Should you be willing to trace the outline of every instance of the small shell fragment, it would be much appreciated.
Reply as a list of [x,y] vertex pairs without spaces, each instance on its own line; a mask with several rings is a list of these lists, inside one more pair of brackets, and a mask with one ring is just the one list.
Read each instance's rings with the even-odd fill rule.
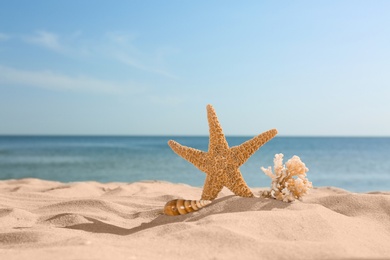
[[182,215],[195,211],[196,211],[206,206],[212,202],[209,200],[193,200],[175,199],[175,200],[168,201],[164,207],[164,211],[163,211],[165,215],[173,216]]

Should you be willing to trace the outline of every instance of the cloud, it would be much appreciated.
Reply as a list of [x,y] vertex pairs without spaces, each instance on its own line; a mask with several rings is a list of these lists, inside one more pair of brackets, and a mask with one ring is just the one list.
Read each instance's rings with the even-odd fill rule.
[[60,51],[60,52],[64,50],[64,46],[61,45],[59,41],[59,36],[56,34],[44,31],[38,31],[34,36],[30,36],[26,37],[25,38],[26,41],[31,43],[36,44],[54,51]]
[[0,41],[5,41],[9,39],[11,37],[9,35],[2,33],[0,33]]
[[118,44],[125,45],[131,44],[137,37],[135,34],[128,33],[115,31],[111,31],[113,32],[107,32],[106,34],[106,38],[110,39],[109,40]]
[[143,71],[149,72],[163,76],[167,78],[174,79],[178,79],[178,77],[177,76],[162,69],[150,67],[140,62],[136,59],[132,57],[125,53],[121,53],[117,52],[112,54],[112,57],[118,61],[122,62],[124,64]]
[[[108,93],[113,94],[121,92],[129,86],[129,84],[120,84],[84,76],[78,76],[74,77],[56,73],[49,71],[36,71],[20,70],[0,65],[0,85],[21,85],[60,91],[72,91],[89,92]],[[140,87],[138,91],[142,90]]]
[[107,32],[106,35],[108,49],[104,51],[110,58],[120,62],[125,65],[132,67],[136,69],[148,72],[172,79],[178,79],[178,77],[165,69],[163,65],[164,61],[163,57],[166,55],[160,51],[145,52],[139,49],[133,42],[137,39],[136,35],[127,33],[119,32]]
[[171,51],[172,48],[156,48],[155,50],[145,51],[134,43],[137,38],[134,34],[123,32],[108,32],[96,39],[86,39],[80,30],[70,35],[61,35],[46,31],[38,31],[33,35],[22,37],[26,42],[40,46],[78,60],[83,59],[90,59],[99,60],[103,63],[107,60],[139,70],[158,75],[167,78],[176,80],[178,77],[167,70],[165,64],[166,56],[176,53]]

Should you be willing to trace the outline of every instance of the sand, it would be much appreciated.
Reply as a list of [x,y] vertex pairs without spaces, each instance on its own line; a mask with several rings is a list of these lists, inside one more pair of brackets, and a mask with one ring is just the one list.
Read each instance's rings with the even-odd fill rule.
[[[366,194],[349,192],[344,190],[330,187],[314,188],[303,200],[290,203],[261,198],[241,198],[224,189],[213,203],[199,211],[176,217],[161,215],[160,212],[167,201],[178,198],[195,199],[201,198],[201,188],[164,182],[108,183],[104,184],[95,182],[63,183],[32,179],[0,181],[0,259],[187,259],[390,259],[390,192],[378,192]],[[252,189],[257,196],[263,188]]]

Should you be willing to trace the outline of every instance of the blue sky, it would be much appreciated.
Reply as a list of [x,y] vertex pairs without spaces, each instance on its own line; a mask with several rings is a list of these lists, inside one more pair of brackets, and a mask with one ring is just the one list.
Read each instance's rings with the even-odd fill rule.
[[2,1],[0,5],[0,134],[71,134],[118,135],[208,135],[206,104],[213,104],[226,135],[254,135],[275,127],[281,136],[390,136],[390,1],[72,1]]

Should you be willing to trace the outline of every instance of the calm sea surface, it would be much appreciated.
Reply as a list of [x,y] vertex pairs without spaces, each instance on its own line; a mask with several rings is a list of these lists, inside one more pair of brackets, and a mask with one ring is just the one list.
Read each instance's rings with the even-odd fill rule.
[[[85,181],[92,180],[102,182],[133,182],[141,180],[163,180],[176,183],[185,183],[194,186],[203,186],[205,174],[174,153],[167,144],[168,140],[173,139],[184,145],[207,151],[208,145],[208,137],[176,137],[172,136],[152,137],[119,137],[57,136],[0,136],[0,180],[31,177],[64,182]],[[276,153],[284,153],[285,162],[294,155],[298,155],[309,169],[308,177],[314,186],[334,186],[353,191],[360,192],[380,190],[390,191],[390,138],[383,138],[285,137],[276,137],[262,147],[240,168],[246,181],[250,187],[269,187],[270,179],[260,170],[261,166],[273,166],[273,158]],[[230,146],[238,145],[252,137],[226,137]]]

